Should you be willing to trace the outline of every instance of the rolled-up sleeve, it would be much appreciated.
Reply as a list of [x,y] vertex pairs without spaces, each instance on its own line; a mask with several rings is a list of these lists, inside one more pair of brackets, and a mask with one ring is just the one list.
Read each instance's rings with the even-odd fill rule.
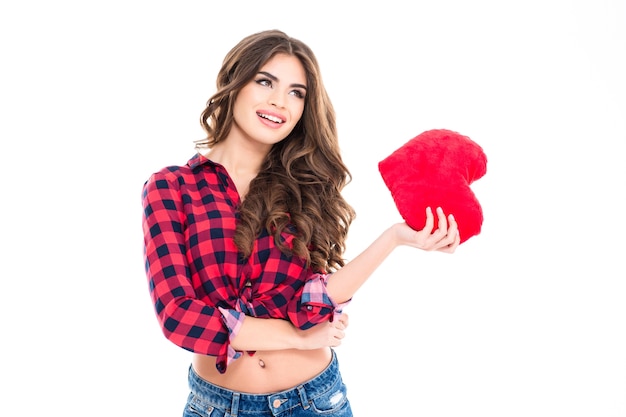
[[302,289],[300,294],[294,298],[290,304],[288,311],[289,320],[297,327],[304,330],[322,322],[335,320],[342,313],[343,309],[350,301],[338,304],[334,302],[328,294],[326,285],[328,280],[329,274],[315,273],[308,278]]
[[[231,309],[220,308],[218,307],[223,317],[224,322],[228,329],[229,333],[229,342],[235,338],[239,332],[243,324],[243,321],[245,317],[244,313]],[[229,343],[228,347],[227,358],[227,364],[231,364],[232,360],[239,358],[241,356],[242,352],[234,349],[230,343]]]

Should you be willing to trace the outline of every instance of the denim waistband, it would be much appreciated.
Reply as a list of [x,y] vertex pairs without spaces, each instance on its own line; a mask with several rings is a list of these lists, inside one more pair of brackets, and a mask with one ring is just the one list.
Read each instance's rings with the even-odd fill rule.
[[251,394],[231,390],[215,385],[201,378],[190,365],[188,379],[191,392],[195,397],[193,401],[200,407],[213,407],[230,410],[231,414],[235,416],[240,413],[244,415],[252,415],[256,413],[260,415],[277,415],[295,407],[309,408],[311,400],[326,393],[335,386],[342,383],[337,357],[333,349],[331,362],[321,373],[309,380],[291,389],[268,394]]

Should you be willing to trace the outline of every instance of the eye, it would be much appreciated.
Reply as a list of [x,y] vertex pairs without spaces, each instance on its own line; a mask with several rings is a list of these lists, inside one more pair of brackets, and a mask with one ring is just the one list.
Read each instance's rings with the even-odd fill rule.
[[272,81],[266,78],[261,78],[254,81],[259,85],[271,87],[272,85]]
[[296,96],[298,98],[302,99],[304,98],[306,94],[303,91],[299,90],[293,90],[289,93],[292,95]]

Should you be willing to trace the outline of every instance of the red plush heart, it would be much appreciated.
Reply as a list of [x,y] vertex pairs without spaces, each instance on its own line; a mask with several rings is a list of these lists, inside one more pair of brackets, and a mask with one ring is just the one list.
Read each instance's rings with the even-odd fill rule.
[[[426,207],[431,207],[434,212],[437,207],[441,207],[446,215],[453,214],[458,224],[461,243],[480,233],[483,221],[483,212],[480,204],[469,185],[486,174],[487,158],[482,148],[468,137],[453,131],[442,129],[436,129],[423,132],[403,145],[386,158],[379,162],[378,167],[385,184],[390,191],[398,211],[409,226],[416,230],[424,229],[426,214]],[[435,227],[437,227],[437,217],[435,213]]]

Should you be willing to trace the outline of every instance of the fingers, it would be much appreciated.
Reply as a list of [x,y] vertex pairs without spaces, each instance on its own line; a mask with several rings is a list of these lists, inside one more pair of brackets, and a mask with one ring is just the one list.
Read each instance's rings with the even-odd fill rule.
[[448,220],[442,208],[438,207],[436,208],[437,222],[438,224],[437,229],[433,230],[434,222],[434,216],[431,208],[427,206],[426,213],[426,222],[423,231],[427,231],[432,235],[438,234],[438,236],[447,234],[449,226],[448,224]]
[[[329,343],[332,346],[338,346],[341,344],[342,340],[345,336],[345,331],[340,327],[343,327],[343,324],[338,325],[338,324],[334,324],[336,325],[332,326],[331,333],[329,334],[330,338]],[[337,323],[340,323],[340,321],[337,321]]]
[[348,316],[346,313],[342,313],[338,315],[337,320],[334,320],[333,324],[337,329],[344,330],[347,328],[348,324]]
[[446,235],[440,242],[440,246],[437,250],[448,253],[453,253],[460,244],[460,235],[458,230],[458,226],[454,217],[451,213],[448,217],[448,222],[449,226]]
[[434,216],[431,207],[427,207],[426,210],[426,220],[425,225],[422,231],[427,231],[425,232],[431,233],[434,225]]
[[444,212],[442,208],[441,207],[437,207],[436,212],[437,212],[438,220],[438,230],[444,233],[444,234],[447,233],[448,225],[448,223]]
[[436,250],[438,251],[446,253],[454,253],[457,247],[459,246],[460,242],[460,236],[457,232],[457,235],[453,241],[453,242],[447,245],[443,246]]
[[345,331],[337,329],[337,330],[334,336],[336,339],[340,339],[340,340],[344,338],[345,336]]
[[[437,223],[437,228],[433,230],[431,225],[430,228],[429,237],[432,243],[437,244],[444,238],[445,238],[448,232],[448,221],[444,212],[441,207],[436,207]],[[429,207],[427,210],[427,224],[428,222],[428,214],[430,211],[430,218],[434,220],[434,216],[432,215],[432,211]],[[422,230],[427,230],[426,227]]]
[[455,237],[453,242],[450,246],[455,248],[459,246],[460,242],[460,234],[457,228],[455,232],[456,232]]
[[[428,249],[449,252],[453,252],[460,243],[460,238],[458,230],[458,225],[453,214],[449,214],[447,217],[441,207],[437,207],[436,211],[438,222],[437,229],[434,230],[429,237],[431,242]],[[427,218],[428,216],[428,209],[427,211]]]
[[348,324],[348,319],[347,314],[343,313],[337,315],[333,321],[329,320],[302,331],[303,341],[302,347],[299,349],[307,350],[330,346],[333,347],[341,345],[343,339],[345,338],[346,334],[345,330]]
[[332,323],[334,328],[332,332],[332,338],[333,342],[332,342],[334,346],[339,346],[342,340],[345,336],[345,330],[348,325],[348,316],[345,312],[339,315],[339,318]]

